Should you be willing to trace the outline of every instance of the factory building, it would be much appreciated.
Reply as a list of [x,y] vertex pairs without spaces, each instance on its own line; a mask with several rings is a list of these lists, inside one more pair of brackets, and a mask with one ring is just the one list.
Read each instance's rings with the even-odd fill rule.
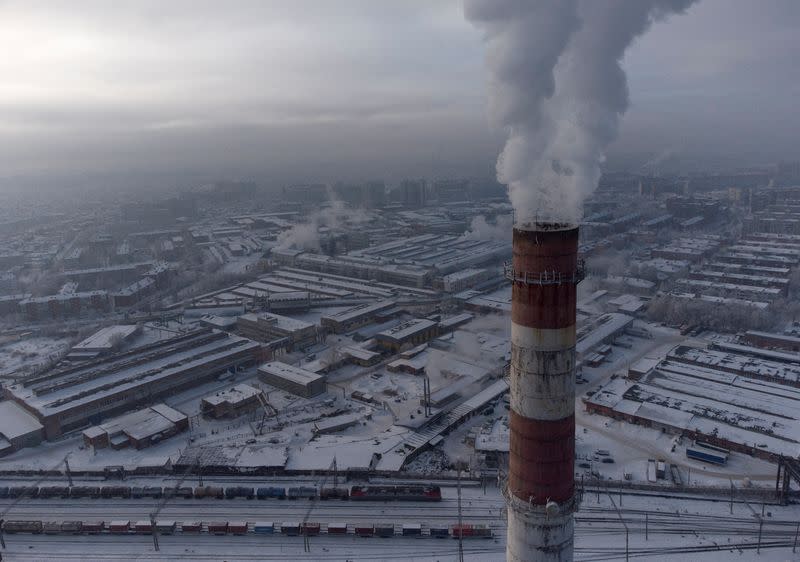
[[65,367],[52,369],[43,374],[4,388],[5,395],[36,416],[43,426],[48,439],[56,438],[69,431],[100,422],[105,418],[201,384],[229,370],[256,363],[260,356],[260,345],[247,339],[205,329],[195,331],[99,359]]
[[201,402],[201,410],[204,415],[216,418],[224,418],[222,417],[234,418],[259,407],[262,391],[247,384],[239,384],[227,389],[219,391],[212,395],[204,397]]
[[309,398],[324,393],[327,389],[326,378],[312,371],[277,361],[262,364],[258,369],[259,378],[265,383],[280,389],[302,397]]
[[750,330],[746,332],[743,337],[744,341],[751,345],[764,348],[782,349],[787,351],[800,352],[800,337],[781,334]]
[[43,427],[37,418],[13,401],[0,401],[0,457],[23,448],[36,446],[41,442],[44,436]]
[[442,287],[445,292],[452,293],[460,292],[479,284],[492,278],[493,274],[491,270],[485,269],[468,268],[461,271],[453,272],[442,277]]
[[188,417],[181,412],[162,403],[117,417],[100,425],[93,426],[83,431],[83,438],[86,445],[98,449],[108,447],[115,449],[121,449],[129,446],[139,449],[148,447],[185,430],[189,427]]
[[269,342],[279,339],[288,338],[288,343],[286,347],[290,349],[295,348],[304,349],[317,342],[317,333],[316,326],[309,322],[267,312],[261,313],[251,313],[240,316],[237,321],[237,330],[240,335],[261,342]]
[[413,346],[429,341],[438,335],[438,324],[432,320],[426,319],[411,319],[387,330],[380,332],[376,335],[376,339],[379,345],[384,348],[395,352],[399,351],[402,346],[409,345]]
[[385,300],[373,303],[364,304],[328,315],[323,315],[320,320],[322,327],[338,334],[350,331],[373,322],[379,314],[387,312],[395,307],[394,301]]

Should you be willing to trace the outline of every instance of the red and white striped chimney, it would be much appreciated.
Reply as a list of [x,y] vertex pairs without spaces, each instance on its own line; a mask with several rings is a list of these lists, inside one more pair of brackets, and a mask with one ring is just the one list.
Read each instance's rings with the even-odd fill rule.
[[571,561],[573,557],[574,465],[575,422],[574,413],[575,395],[576,287],[583,273],[578,260],[578,226],[559,223],[534,223],[515,226],[513,233],[513,264],[506,272],[512,283],[512,354],[510,374],[510,452],[507,488],[508,512],[507,560],[515,562],[552,561]]

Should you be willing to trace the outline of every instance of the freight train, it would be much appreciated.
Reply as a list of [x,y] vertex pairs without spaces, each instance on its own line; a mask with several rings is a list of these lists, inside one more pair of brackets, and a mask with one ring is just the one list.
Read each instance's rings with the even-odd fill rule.
[[42,499],[63,498],[90,498],[159,499],[164,497],[190,499],[194,498],[233,499],[240,498],[265,500],[270,499],[332,499],[362,501],[419,501],[424,502],[441,501],[442,497],[440,486],[423,485],[353,486],[349,489],[345,488],[322,488],[303,486],[285,488],[272,486],[262,487],[232,486],[163,487],[153,486],[115,486],[24,486],[0,487],[0,498],[38,498]]
[[215,535],[276,534],[287,536],[314,536],[324,534],[330,535],[387,538],[396,536],[442,538],[493,538],[493,531],[489,526],[476,524],[426,525],[419,523],[406,523],[398,525],[391,523],[351,523],[332,522],[324,526],[317,522],[285,522],[281,523],[234,521],[191,521],[181,522],[160,520],[155,522],[155,530],[150,520],[74,521],[8,520],[2,523],[2,531],[7,534],[25,533],[30,534],[80,535],[103,534],[151,534],[155,531],[165,535],[180,533],[205,533]]

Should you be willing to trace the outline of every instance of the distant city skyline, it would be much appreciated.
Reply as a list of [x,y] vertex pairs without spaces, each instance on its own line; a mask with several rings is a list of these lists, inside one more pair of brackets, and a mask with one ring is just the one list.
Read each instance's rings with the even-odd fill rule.
[[[347,0],[336,2],[191,2],[71,3],[9,1],[0,5],[0,45],[3,49],[0,126],[0,192],[34,181],[44,186],[93,182],[125,185],[243,176],[274,182],[460,175],[493,175],[495,158],[505,134],[490,127],[486,114],[486,78],[481,35],[464,19],[461,1],[384,3]],[[659,25],[634,45],[626,59],[632,106],[623,121],[621,138],[611,150],[611,163],[635,168],[650,160],[652,168],[755,165],[797,158],[798,119],[794,105],[800,84],[792,63],[800,56],[800,40],[795,31],[800,18],[800,5],[790,0],[704,0],[691,7],[688,15]]]

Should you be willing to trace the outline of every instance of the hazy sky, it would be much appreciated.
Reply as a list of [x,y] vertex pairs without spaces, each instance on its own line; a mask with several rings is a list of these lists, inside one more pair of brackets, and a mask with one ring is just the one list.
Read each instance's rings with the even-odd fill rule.
[[[491,129],[486,114],[486,77],[480,33],[465,21],[459,0],[345,0],[224,2],[196,0],[77,1],[7,0],[0,2],[0,171],[6,190],[20,178],[107,177],[146,182],[165,174],[171,178],[255,177],[277,181],[352,178],[490,174],[504,133]],[[687,162],[765,163],[798,155],[800,79],[796,61],[800,59],[800,3],[796,0],[702,0],[685,15],[655,26],[626,57],[632,104],[614,151],[641,163],[651,155],[674,155]]]

